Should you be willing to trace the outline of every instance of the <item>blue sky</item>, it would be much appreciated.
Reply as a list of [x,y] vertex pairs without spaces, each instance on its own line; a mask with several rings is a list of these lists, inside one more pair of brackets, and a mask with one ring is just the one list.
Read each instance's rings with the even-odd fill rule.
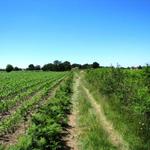
[[42,65],[46,63],[52,62],[57,59],[63,61],[67,60],[73,63],[92,63],[93,61],[97,61],[102,65],[115,65],[118,63],[124,66],[143,65],[146,63],[150,63],[150,0],[123,0],[125,1],[117,0],[68,0],[0,0],[0,68],[4,67],[9,63],[15,66],[23,67],[27,67],[30,63]]

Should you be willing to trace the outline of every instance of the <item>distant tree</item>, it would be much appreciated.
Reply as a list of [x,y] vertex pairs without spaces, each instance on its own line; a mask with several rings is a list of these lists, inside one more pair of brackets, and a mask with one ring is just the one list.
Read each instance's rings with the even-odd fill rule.
[[43,71],[48,71],[48,65],[46,63],[42,68]]
[[132,66],[131,69],[134,70],[137,68],[134,66]]
[[64,67],[64,71],[67,71],[71,70],[71,63],[67,61],[66,61],[62,64]]
[[57,60],[56,59],[53,63],[54,65],[59,66],[61,63],[61,61]]
[[92,67],[95,68],[99,68],[100,67],[99,63],[95,62],[93,62]]
[[53,64],[51,63],[47,64],[45,64],[42,68],[43,71],[55,71],[55,68]]
[[18,67],[14,67],[13,71],[14,70],[15,71],[19,71],[19,68]]
[[57,71],[65,71],[65,67],[63,63],[59,64],[59,65],[57,69]]
[[5,71],[5,69],[0,69],[0,71]]
[[9,64],[6,66],[6,72],[9,72],[13,71],[13,66]]
[[20,68],[16,67],[12,70],[17,71],[23,70]]
[[140,65],[139,64],[138,69],[142,69],[142,66]]
[[34,70],[41,70],[41,69],[40,65],[36,65],[34,68]]
[[46,64],[42,67],[42,70],[45,71],[67,71],[71,70],[71,63],[67,61],[63,62],[63,63],[60,61],[57,60],[53,62],[53,65],[52,63]]
[[88,69],[92,68],[92,65],[90,64],[85,64],[81,66],[81,69]]
[[28,67],[28,70],[35,70],[35,66],[32,64],[31,63]]
[[63,63],[61,61],[57,60],[56,59],[53,63],[53,71],[60,71],[60,65]]
[[70,67],[75,68],[79,68],[80,69],[81,68],[81,64],[72,64],[72,66]]

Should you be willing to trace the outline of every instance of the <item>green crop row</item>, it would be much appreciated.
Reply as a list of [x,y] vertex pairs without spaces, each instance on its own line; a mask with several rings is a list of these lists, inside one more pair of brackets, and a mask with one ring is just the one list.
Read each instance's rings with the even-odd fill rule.
[[38,92],[40,90],[46,86],[47,85],[49,85],[55,81],[57,81],[62,75],[61,76],[57,76],[54,78],[48,78],[50,79],[36,84],[33,86],[32,86],[24,92],[20,92],[20,93],[16,95],[16,97],[5,100],[1,100],[0,107],[0,113],[3,113],[7,111],[18,103],[18,102],[21,103],[25,100],[29,98],[27,97],[34,95],[34,93]]
[[9,132],[10,132],[15,129],[16,125],[22,120],[26,118],[31,109],[33,109],[38,102],[40,102],[44,97],[45,96],[48,94],[49,90],[51,90],[55,85],[59,83],[61,79],[59,80],[52,82],[54,83],[48,84],[42,89],[42,90],[38,92],[35,96],[31,97],[31,99],[24,101],[20,108],[15,111],[15,112],[5,119],[0,122],[0,134],[1,136],[7,134]]
[[10,147],[9,150],[54,150],[61,149],[64,147],[62,139],[62,132],[67,123],[67,114],[69,113],[70,109],[70,102],[72,90],[72,75],[69,76],[61,85],[59,89],[57,90],[54,98],[50,98],[46,104],[42,107],[40,108],[36,114],[32,116],[31,126],[29,128],[27,132],[24,136],[20,138],[18,144],[15,145]]
[[[59,73],[45,73],[41,72],[37,73],[33,72],[34,73],[30,72],[23,73],[25,72],[22,72],[18,73],[9,73],[11,74],[4,73],[0,73],[0,80],[1,78],[0,85],[0,100],[4,99],[8,99],[6,98],[12,95],[15,95],[26,90],[26,89],[39,83],[41,83],[49,79],[50,78],[55,78],[56,75],[57,77]],[[60,73],[60,75],[62,74],[66,74],[64,73]],[[5,78],[2,76],[6,76]]]

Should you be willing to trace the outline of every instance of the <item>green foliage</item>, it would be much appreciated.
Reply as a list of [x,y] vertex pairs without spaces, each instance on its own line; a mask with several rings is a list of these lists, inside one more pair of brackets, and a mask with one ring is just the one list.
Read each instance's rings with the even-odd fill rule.
[[70,102],[72,83],[72,76],[70,76],[61,86],[57,91],[55,97],[51,99],[49,99],[48,103],[39,109],[37,113],[36,114],[32,116],[31,125],[27,132],[28,133],[21,138],[16,146],[10,147],[10,150],[31,150],[29,149],[36,150],[53,150],[62,149],[63,145],[62,146],[61,135],[62,131],[67,122],[67,115],[70,109]]
[[92,63],[94,64],[82,64],[84,65],[78,64],[74,64],[70,65],[72,64],[68,61],[62,62],[57,60],[52,63],[46,64],[42,67],[43,72],[44,71],[69,71],[74,68],[85,69],[95,68],[99,68],[99,63],[95,62]]
[[15,66],[13,70],[16,71],[21,71],[23,69],[16,67]]
[[4,150],[4,145],[3,147],[0,143],[0,150]]
[[6,66],[6,72],[9,72],[13,71],[13,66],[9,64]]
[[93,62],[92,67],[95,69],[100,67],[99,63],[95,62]]
[[31,63],[28,67],[28,70],[35,70],[35,66],[32,64]]
[[54,63],[45,64],[42,68],[43,71],[67,71],[71,70],[71,63],[67,61],[63,62],[57,60],[55,61],[54,62]]
[[144,69],[144,71],[145,83],[149,90],[150,93],[150,66],[148,64]]
[[87,95],[85,93],[81,87],[80,92],[82,93],[80,93],[77,105],[78,109],[78,113],[77,122],[79,127],[78,127],[80,131],[79,142],[80,140],[80,150],[116,150],[117,148],[111,144],[108,138],[108,136],[106,132],[103,129],[101,125],[98,117],[95,112],[95,110],[91,105],[91,104],[88,99]]
[[[0,136],[2,136],[15,130],[17,124],[21,122],[22,121],[27,121],[29,113],[32,109],[35,109],[39,107],[38,105],[40,101],[44,99],[52,88],[55,86],[64,78],[65,74],[63,73],[29,73],[25,73],[19,72],[21,73],[16,73],[8,74],[7,78],[8,77],[10,77],[7,81],[9,81],[8,90],[7,92],[7,87],[5,91],[1,92],[1,96],[3,99],[0,104],[0,113],[4,114],[8,112],[13,107],[17,105],[20,105],[20,107],[17,107],[16,111],[0,121]],[[7,82],[5,83],[3,82],[0,87],[7,85]],[[21,79],[20,78],[20,76],[26,78],[18,81],[17,78]],[[2,73],[1,76],[3,79],[3,75]]]
[[119,68],[106,68],[95,70],[88,70],[86,74],[86,80],[91,84],[92,88],[99,91],[99,93],[103,94],[104,96],[108,97],[108,102],[111,106],[116,111],[123,117],[127,119],[125,123],[132,124],[135,135],[139,137],[143,143],[143,150],[147,148],[149,146],[148,143],[150,143],[149,138],[150,140],[150,94],[149,89],[150,81],[149,83],[150,77],[150,68],[147,66],[144,71],[142,70],[127,70]]

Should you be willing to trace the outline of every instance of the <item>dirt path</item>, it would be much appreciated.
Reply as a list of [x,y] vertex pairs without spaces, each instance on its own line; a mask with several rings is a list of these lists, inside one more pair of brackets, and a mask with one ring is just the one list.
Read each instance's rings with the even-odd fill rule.
[[112,122],[108,121],[102,109],[100,104],[98,104],[87,88],[83,85],[82,86],[82,87],[86,94],[90,102],[95,110],[103,128],[106,132],[108,135],[110,142],[120,150],[128,150],[129,148],[128,149],[128,144],[124,141],[121,135],[116,131],[115,130],[113,126]]
[[121,135],[116,131],[115,130],[112,123],[109,121],[107,119],[102,109],[100,103],[99,105],[86,87],[85,87],[81,81],[83,78],[83,73],[81,72],[79,77],[76,73],[76,75],[74,83],[73,92],[72,100],[73,106],[72,113],[68,116],[69,118],[69,123],[68,121],[69,129],[68,127],[67,132],[68,134],[66,138],[65,137],[66,144],[69,150],[78,150],[77,143],[78,132],[76,122],[76,118],[78,110],[78,108],[76,108],[78,99],[79,92],[79,87],[80,85],[83,89],[89,100],[92,105],[92,106],[95,110],[97,115],[99,118],[101,124],[103,128],[107,133],[110,141],[112,144],[118,148],[118,150],[129,150],[128,145],[123,139]]
[[73,88],[72,103],[72,108],[73,106],[71,114],[68,117],[68,126],[69,126],[67,130],[67,134],[68,133],[64,140],[65,141],[67,146],[69,150],[78,150],[77,143],[77,129],[76,122],[76,118],[77,114],[76,116],[77,110],[76,105],[79,93],[79,90],[78,90],[80,83],[80,77],[78,77],[75,73],[75,76]]

